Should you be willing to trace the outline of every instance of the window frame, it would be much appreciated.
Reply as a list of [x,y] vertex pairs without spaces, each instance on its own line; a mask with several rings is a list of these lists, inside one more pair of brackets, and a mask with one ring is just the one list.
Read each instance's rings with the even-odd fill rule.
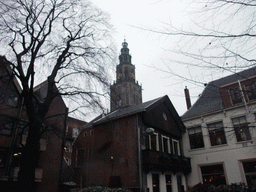
[[66,142],[66,148],[65,152],[72,152],[72,147],[70,146],[72,146],[70,142]]
[[15,122],[15,120],[10,117],[8,117],[4,119],[0,119],[4,122],[1,124],[0,133],[0,134],[8,136],[11,136],[14,128]]
[[[180,148],[180,144],[179,140],[173,139],[172,138],[172,142],[173,154],[176,155],[180,156],[181,154]],[[177,150],[178,154],[176,154],[176,153],[175,150],[176,152],[175,148],[175,144],[173,143],[177,143]]]
[[[234,130],[236,136],[237,142],[251,141],[250,140],[252,139],[251,135],[247,121],[246,116],[238,116],[240,117],[236,117],[231,119]],[[240,122],[243,117],[245,119],[244,123],[240,123]],[[239,122],[238,124],[234,124],[234,120],[238,120]],[[240,132],[244,133],[242,137],[242,134],[239,135],[239,133],[242,133]]]
[[[227,141],[224,128],[223,123],[222,121],[215,121],[217,122],[209,123],[208,122],[207,127],[209,135],[211,146],[217,146],[225,144],[227,144]],[[217,124],[221,123],[221,127],[216,126]],[[209,127],[213,125],[214,125],[215,125],[215,127]],[[213,140],[214,137],[216,137],[216,140]],[[223,142],[222,140],[223,138]]]
[[[186,130],[188,130],[188,135],[190,144],[190,149],[194,149],[203,148],[205,147],[203,135],[202,129],[201,125],[199,125],[197,126],[191,127]],[[200,128],[200,132],[196,132],[196,128],[197,129]],[[193,129],[193,134],[190,134],[189,132],[192,131]],[[197,142],[197,141],[201,141],[199,142],[201,143]],[[199,139],[200,137],[200,140]]]
[[[247,184],[248,185],[252,185],[251,181],[250,180],[251,178],[249,177],[252,177],[256,178],[256,173],[255,168],[256,160],[254,159],[250,160],[244,161],[240,161],[241,165],[243,169],[244,177]],[[248,167],[248,164],[253,164],[254,164],[254,165],[250,167],[250,165]],[[247,167],[246,165],[247,163]],[[249,181],[251,182],[248,182]]]
[[256,99],[256,83],[254,82],[252,83],[251,83],[244,85],[245,90],[247,98],[249,101],[254,100]]
[[79,132],[78,128],[74,127],[76,128],[73,128],[72,133],[72,137],[74,138],[78,137]]
[[[162,145],[162,152],[166,152],[169,153],[170,155],[171,151],[170,142],[170,137],[163,135],[161,135]],[[164,145],[165,147],[164,143],[164,139],[167,139],[167,151],[166,151]]]
[[[172,178],[172,174],[167,174],[169,173],[165,174],[165,180],[166,188],[166,192],[168,192],[168,187],[169,189],[170,187],[171,191],[172,192]],[[169,176],[170,177],[170,182],[168,182],[169,180],[167,180],[167,176]]]
[[[212,181],[210,180],[210,184],[214,180],[214,176],[216,180],[216,176],[221,176],[219,177],[224,178],[220,175],[224,175],[225,183],[219,183],[221,184],[215,186],[218,186],[222,184],[226,184],[227,182],[227,178],[225,172],[225,168],[223,163],[218,163],[214,164],[202,165],[200,167],[201,178],[203,183],[207,183],[207,177],[211,176],[212,178],[209,179],[213,179]],[[218,171],[218,169],[216,169],[216,165],[217,166],[220,166],[220,169],[221,167],[223,172],[220,172],[216,172],[216,170]],[[203,173],[202,167],[203,168],[209,172],[210,173]],[[210,167],[212,167],[213,172],[212,173]],[[214,186],[214,182],[212,183]],[[215,169],[214,167],[215,166]]]
[[229,88],[229,93],[231,101],[233,105],[238,104],[243,102],[242,97],[241,91],[239,87],[237,86],[238,87]]
[[152,149],[152,135],[155,135],[156,137],[156,148],[155,146],[156,149],[155,150],[158,151],[159,151],[159,134],[158,133],[154,133],[151,135],[149,135],[149,149],[152,150],[153,150],[155,149]]

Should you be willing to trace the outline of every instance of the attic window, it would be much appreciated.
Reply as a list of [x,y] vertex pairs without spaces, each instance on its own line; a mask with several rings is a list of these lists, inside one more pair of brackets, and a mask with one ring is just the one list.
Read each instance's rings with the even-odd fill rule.
[[229,89],[231,99],[233,104],[237,104],[242,102],[242,98],[241,91],[238,87],[233,88]]
[[246,93],[249,100],[251,100],[256,99],[256,84],[254,83],[249,84],[245,85]]

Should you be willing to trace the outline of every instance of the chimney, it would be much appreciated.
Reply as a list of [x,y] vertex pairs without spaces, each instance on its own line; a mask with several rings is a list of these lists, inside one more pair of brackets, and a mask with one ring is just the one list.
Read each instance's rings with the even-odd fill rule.
[[187,108],[188,110],[191,106],[191,102],[189,92],[190,91],[186,88],[188,87],[186,85],[184,91],[185,92],[185,96]]

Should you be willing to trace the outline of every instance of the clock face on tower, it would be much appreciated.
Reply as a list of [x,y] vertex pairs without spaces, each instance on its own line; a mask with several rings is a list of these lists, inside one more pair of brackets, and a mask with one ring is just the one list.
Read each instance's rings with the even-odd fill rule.
[[135,77],[134,73],[131,72],[130,75],[131,78],[134,79],[135,79]]
[[121,79],[122,75],[121,73],[118,73],[117,76],[118,79]]

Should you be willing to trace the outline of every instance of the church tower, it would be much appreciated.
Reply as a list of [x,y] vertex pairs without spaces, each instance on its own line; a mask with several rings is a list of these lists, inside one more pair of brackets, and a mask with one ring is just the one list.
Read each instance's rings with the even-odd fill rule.
[[131,56],[129,53],[128,44],[125,40],[122,44],[121,53],[119,57],[119,63],[116,67],[116,80],[113,85],[110,86],[110,110],[113,111],[119,108],[130,106],[142,103],[142,89],[140,85],[138,85],[138,81],[135,82],[135,67],[131,62]]

